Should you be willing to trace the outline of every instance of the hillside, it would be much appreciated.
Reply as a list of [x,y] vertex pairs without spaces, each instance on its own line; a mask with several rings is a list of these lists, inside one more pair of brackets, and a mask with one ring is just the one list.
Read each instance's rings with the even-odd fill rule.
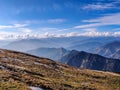
[[106,57],[113,58],[120,59],[119,57],[120,53],[119,55],[120,50],[119,52],[120,48],[120,41],[113,41],[115,42],[108,43],[105,45],[99,48],[97,48],[96,53]]
[[118,51],[114,53],[111,57],[111,58],[115,58],[120,59],[120,50],[118,50]]
[[26,52],[29,53],[33,55],[35,55],[41,57],[45,57],[56,61],[60,60],[63,56],[69,53],[69,51],[63,48],[38,48],[36,49],[31,50]]
[[[31,55],[36,55],[36,56],[49,58],[55,61],[59,61],[59,62],[67,64],[71,66],[74,66],[78,68],[85,68],[95,70],[109,71],[116,72],[120,72],[120,60],[116,59],[112,59],[104,57],[99,55],[86,52],[73,50],[72,51],[64,49],[65,48],[39,48],[37,49],[36,49],[28,51],[28,53],[33,54]],[[115,57],[119,57],[119,52],[117,52]]]
[[118,59],[112,59],[108,58],[95,54],[88,53],[83,51],[79,52],[79,51],[72,50],[70,53],[61,58],[61,62],[65,62],[67,64],[71,66],[74,66],[78,68],[83,68],[95,70],[109,71],[116,72],[120,72],[120,60]]
[[89,70],[83,69],[79,69],[53,61],[49,59],[45,58],[38,57],[34,56],[24,53],[19,52],[0,49],[0,90],[29,90],[29,86],[40,87],[44,89],[53,90],[119,90],[120,88],[120,75],[118,74],[107,72],[102,72]]
[[88,42],[83,41],[85,42],[80,42],[76,45],[71,46],[67,49],[74,50],[78,50],[83,51],[94,52],[94,48],[96,48],[102,45],[102,43],[101,42],[97,42],[91,41],[92,42],[86,41]]

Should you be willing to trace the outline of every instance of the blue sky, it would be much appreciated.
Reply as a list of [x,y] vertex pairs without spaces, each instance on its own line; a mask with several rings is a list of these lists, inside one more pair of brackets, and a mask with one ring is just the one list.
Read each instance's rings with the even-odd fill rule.
[[12,37],[18,35],[35,35],[40,37],[49,36],[76,36],[81,35],[94,36],[100,36],[104,35],[107,36],[111,35],[115,35],[119,36],[120,34],[120,0],[0,0],[0,35],[1,35],[0,39],[1,39],[6,36]]

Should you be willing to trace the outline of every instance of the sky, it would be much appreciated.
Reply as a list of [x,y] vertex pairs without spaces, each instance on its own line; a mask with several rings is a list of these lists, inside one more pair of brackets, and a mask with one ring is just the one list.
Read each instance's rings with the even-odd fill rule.
[[31,37],[37,37],[41,38],[46,37],[60,37],[79,36],[120,36],[120,0],[0,0],[0,39],[12,38]]

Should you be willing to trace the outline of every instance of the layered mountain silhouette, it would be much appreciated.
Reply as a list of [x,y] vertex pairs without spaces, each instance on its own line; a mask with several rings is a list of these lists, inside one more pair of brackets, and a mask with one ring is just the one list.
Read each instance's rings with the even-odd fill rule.
[[2,48],[13,50],[25,52],[29,50],[31,50],[44,47],[49,48],[57,48],[61,47],[71,50],[85,51],[94,53],[93,52],[96,50],[94,49],[102,46],[110,42],[115,41],[120,39],[119,37],[92,37],[94,38],[90,37],[83,37],[77,36],[79,37],[64,37],[54,38],[56,37],[50,38],[46,38],[36,39],[38,38],[30,39],[31,38],[27,39],[16,40],[12,42],[11,41],[8,45],[6,42],[6,45],[2,44],[0,45],[3,45]]
[[63,48],[40,48],[36,49],[28,51],[27,52],[33,55],[35,55],[41,57],[45,57],[53,60],[58,61],[64,56],[70,52],[70,51]]
[[50,48],[54,47],[55,48],[63,47],[67,47],[71,45],[72,42],[77,40],[78,41],[84,40],[89,38],[87,37],[64,37],[58,38],[52,37],[54,38],[47,38],[33,39],[27,39],[17,40],[12,42],[8,44],[3,46],[2,48],[13,50],[25,52],[29,50],[35,49],[43,47]]
[[110,43],[109,43],[101,47],[96,50],[96,53],[106,57],[113,58],[120,59],[120,41],[115,41]]
[[104,44],[100,42],[96,42],[92,41],[91,42],[87,41],[88,42],[83,42],[82,44],[82,42],[75,45],[69,47],[68,49],[73,50],[78,50],[83,51],[94,52],[94,48],[96,48]]
[[114,59],[106,58],[102,56],[95,54],[93,54],[82,51],[81,52],[73,50],[74,51],[72,51],[68,54],[65,56],[61,58],[61,62],[65,62],[67,64],[71,66],[74,66],[78,68],[84,68],[96,70],[109,71],[116,72],[120,72],[120,60],[118,59]]
[[57,61],[67,64],[71,66],[74,66],[78,68],[83,68],[97,70],[107,71],[116,72],[120,72],[120,60],[118,59],[112,59],[108,58],[95,54],[89,53],[82,51],[78,51],[74,50],[70,51],[63,48],[40,48],[33,50],[27,52],[29,53],[37,56],[50,58],[51,59],[55,61]]
[[21,39],[23,40],[18,40],[10,43],[7,45],[3,46],[3,48],[13,50],[25,52],[29,50],[35,49],[40,47],[44,47],[42,46],[47,47],[53,47],[57,45],[53,42],[50,41],[52,40],[47,39],[49,40],[43,39]]

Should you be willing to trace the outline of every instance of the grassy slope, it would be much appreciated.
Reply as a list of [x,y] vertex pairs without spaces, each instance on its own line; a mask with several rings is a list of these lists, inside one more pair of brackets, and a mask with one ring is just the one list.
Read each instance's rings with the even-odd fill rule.
[[13,51],[3,50],[1,50],[0,53],[0,68],[1,66],[0,73],[0,90],[18,90],[19,87],[19,90],[30,90],[26,87],[29,85],[30,86],[35,86],[40,87],[57,90],[120,90],[120,75],[112,73],[102,72],[95,71],[83,69],[84,70],[77,69],[73,67],[49,60],[45,58],[40,58],[26,54]]

